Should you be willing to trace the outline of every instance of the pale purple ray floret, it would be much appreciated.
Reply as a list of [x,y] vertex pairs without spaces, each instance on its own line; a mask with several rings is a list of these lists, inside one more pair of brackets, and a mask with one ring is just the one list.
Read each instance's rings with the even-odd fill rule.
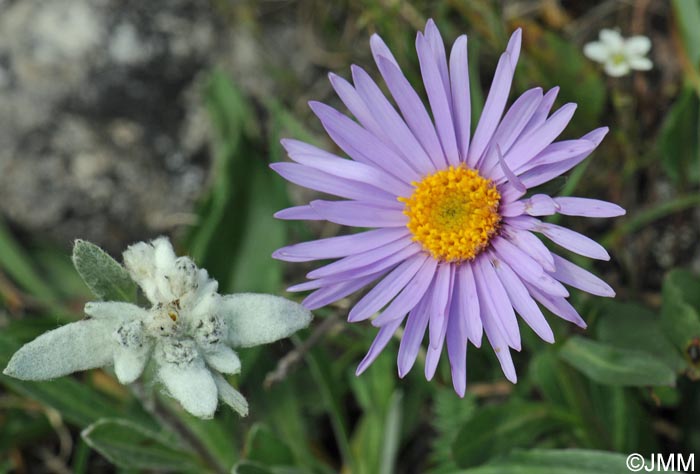
[[[324,220],[347,226],[371,228],[358,233],[296,244],[276,250],[273,257],[292,262],[338,259],[308,273],[309,281],[290,287],[290,291],[314,290],[303,302],[311,310],[335,302],[370,285],[375,284],[349,311],[350,322],[370,319],[380,330],[356,373],[361,373],[373,362],[402,324],[404,328],[398,355],[398,372],[402,378],[413,366],[427,332],[425,377],[432,379],[443,348],[446,344],[455,391],[461,396],[465,394],[467,342],[479,348],[484,331],[509,381],[517,382],[510,349],[522,349],[516,312],[544,341],[553,342],[553,333],[539,306],[583,328],[587,325],[568,301],[567,285],[598,296],[614,297],[614,290],[595,275],[550,251],[537,234],[574,253],[595,259],[610,260],[607,251],[594,240],[564,227],[542,221],[540,217],[558,214],[589,217],[623,216],[625,210],[612,203],[587,198],[526,195],[526,191],[564,174],[586,158],[600,143],[609,129],[599,128],[578,139],[555,141],[570,121],[577,105],[569,103],[550,114],[559,89],[534,88],[525,92],[505,111],[521,44],[521,30],[515,31],[498,63],[483,111],[472,135],[470,122],[471,112],[466,35],[457,38],[448,56],[436,25],[431,19],[415,41],[430,113],[381,38],[373,34],[370,43],[374,59],[397,107],[392,105],[366,71],[353,65],[351,82],[330,73],[332,86],[355,120],[320,102],[309,103],[328,134],[350,160],[290,138],[281,141],[293,163],[274,163],[271,168],[295,184],[345,199],[319,200],[277,212],[280,219]],[[449,176],[468,184],[454,192]],[[449,232],[465,232],[459,236],[451,248]],[[450,189],[436,188],[434,183],[445,181]],[[469,235],[481,240],[469,244]]]

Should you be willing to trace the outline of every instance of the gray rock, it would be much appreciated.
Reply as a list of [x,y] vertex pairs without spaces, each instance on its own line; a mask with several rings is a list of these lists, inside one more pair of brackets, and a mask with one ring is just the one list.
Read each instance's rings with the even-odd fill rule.
[[222,50],[218,43],[222,28],[208,3],[185,0],[124,1],[120,0],[0,0],[0,212],[15,228],[68,245],[76,237],[92,240],[112,250],[121,250],[127,242],[170,230],[193,219],[192,207],[204,188],[209,173],[208,126],[199,95],[202,79]]

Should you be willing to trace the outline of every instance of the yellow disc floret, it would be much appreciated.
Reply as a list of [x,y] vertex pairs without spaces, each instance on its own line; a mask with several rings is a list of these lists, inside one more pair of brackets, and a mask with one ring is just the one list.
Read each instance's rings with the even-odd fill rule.
[[480,176],[477,171],[461,165],[457,167],[452,166],[427,176],[420,181],[412,183],[415,189],[412,195],[407,198],[401,197],[397,198],[405,204],[404,214],[410,218],[407,226],[413,235],[413,240],[417,241],[436,259],[447,262],[458,262],[472,259],[481,252],[498,229],[501,219],[498,210],[501,197],[493,182]]

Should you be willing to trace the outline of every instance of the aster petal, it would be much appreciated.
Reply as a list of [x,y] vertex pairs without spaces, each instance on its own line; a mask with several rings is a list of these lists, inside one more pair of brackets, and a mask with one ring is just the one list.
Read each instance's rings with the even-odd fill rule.
[[145,319],[149,314],[147,310],[133,304],[124,302],[89,302],[85,304],[84,311],[86,315],[99,319],[111,319],[120,321],[132,319]]
[[517,29],[510,38],[506,52],[501,56],[480,118],[471,143],[467,164],[473,168],[481,157],[491,139],[503,113],[508,97],[520,51],[521,41],[521,30]]
[[604,297],[615,297],[615,291],[605,282],[591,273],[575,264],[555,254],[554,253],[555,270],[551,275],[564,283],[579,289],[588,293]]
[[450,81],[452,98],[452,110],[460,160],[465,161],[467,157],[470,142],[471,126],[471,114],[470,83],[468,65],[467,35],[461,35],[454,43],[451,52],[449,62]]
[[410,232],[404,228],[382,228],[354,234],[333,237],[300,243],[278,249],[272,254],[273,258],[293,262],[297,262],[344,257],[350,255],[354,255],[374,249],[408,236]]
[[554,261],[551,253],[541,240],[531,232],[512,228],[508,226],[504,226],[504,231],[502,235],[523,252],[532,257],[544,270],[554,271]]
[[377,121],[383,129],[385,137],[390,140],[393,146],[419,174],[424,174],[433,170],[433,164],[423,148],[401,117],[386,98],[378,86],[362,68],[352,65],[353,80],[358,92]]
[[447,326],[446,339],[448,357],[450,363],[453,386],[456,392],[460,397],[464,397],[466,390],[467,370],[466,366],[467,348],[467,330],[466,315],[461,312],[461,305],[455,297],[452,303],[450,310]]
[[387,146],[377,137],[338,111],[322,103],[313,101],[308,104],[321,122],[328,134],[339,147],[353,159],[368,164],[372,164],[393,175],[405,183],[410,183],[421,177],[406,161]]
[[381,205],[387,203],[394,205],[397,197],[372,185],[339,177],[319,170],[295,163],[281,162],[271,164],[270,168],[288,181],[303,187],[339,197],[377,203]]
[[421,299],[409,313],[401,340],[397,360],[398,373],[400,378],[403,378],[411,369],[415,363],[423,339],[428,325],[429,318],[428,305],[432,298],[432,292],[434,284],[433,282]]
[[470,341],[477,347],[481,347],[483,328],[481,318],[480,306],[472,264],[463,264],[458,267],[457,272],[457,279],[455,287],[455,297],[459,306],[459,313],[465,317],[467,334]]
[[241,416],[244,417],[248,415],[248,405],[247,401],[243,395],[232,387],[220,374],[213,374],[219,398],[228,405]]
[[513,104],[506,113],[497,128],[492,139],[490,147],[485,156],[481,168],[488,170],[495,166],[497,158],[496,145],[498,145],[503,152],[507,152],[519,136],[524,128],[530,120],[542,100],[542,89],[538,87],[527,91],[520,96]]
[[357,291],[387,273],[388,269],[376,272],[349,280],[323,287],[311,294],[303,301],[303,305],[307,308],[312,310],[319,308],[343,298]]
[[383,40],[379,35],[375,33],[370,38],[370,46],[375,62],[377,62],[377,58],[381,56],[385,58],[389,61],[395,66],[400,69],[400,65],[399,65],[391,51]]
[[520,136],[526,136],[532,131],[537,129],[545,122],[558,95],[560,89],[557,85],[545,93],[537,109],[528,123],[522,131]]
[[573,323],[580,327],[585,329],[587,325],[570,303],[565,298],[546,294],[533,286],[526,283],[525,284],[530,294],[541,304],[551,312],[557,316],[565,320]]
[[324,220],[324,218],[317,213],[310,205],[304,205],[300,206],[296,206],[277,211],[274,215],[275,218],[286,220]]
[[407,224],[408,218],[399,207],[389,208],[389,204],[376,205],[371,203],[355,201],[334,201],[314,200],[309,204],[313,209],[326,220],[339,224],[358,227],[401,227]]
[[505,289],[496,275],[493,264],[486,254],[481,254],[474,262],[474,270],[481,309],[482,321],[485,325],[484,318],[490,318],[496,325],[499,331],[506,339],[509,345],[517,350],[521,348],[520,334],[516,317]]
[[616,204],[604,201],[594,199],[574,197],[557,197],[553,200],[558,204],[559,208],[558,213],[565,215],[576,216],[605,218],[626,215],[626,210]]
[[[554,163],[535,167],[520,176],[521,181],[529,188],[545,183],[568,171],[589,156],[592,150],[583,153],[575,157]],[[597,147],[606,135],[609,129],[606,127],[601,127],[585,135],[581,140],[589,140]]]
[[[576,104],[568,103],[563,106],[559,109],[549,118],[545,121],[543,125],[517,141],[504,158],[510,168],[516,170],[522,166],[552,143],[553,140],[557,138],[566,127],[571,119],[576,109]],[[490,174],[494,177],[498,177],[498,174]]]
[[272,342],[289,336],[299,330],[308,326],[312,318],[311,313],[299,304],[283,298],[267,294],[239,293],[238,294],[222,296],[221,305],[219,312],[228,327],[227,342],[234,347],[249,347]]
[[396,64],[382,55],[375,54],[375,60],[382,75],[403,116],[412,132],[420,142],[430,158],[434,167],[441,168],[446,164],[440,142],[431,119],[420,98]]
[[448,303],[450,299],[453,280],[453,272],[451,264],[440,264],[437,268],[432,298],[429,308],[430,313],[429,338],[430,347],[437,348],[440,343],[440,335],[443,331],[443,326],[447,325],[447,320],[449,313]]
[[555,214],[559,211],[559,206],[556,201],[551,198],[550,196],[542,194],[536,194],[524,201],[524,212],[532,216],[547,216]]
[[496,253],[523,279],[551,294],[562,296],[569,296],[568,292],[564,286],[545,272],[543,268],[529,255],[521,250],[505,238],[497,237],[491,242]]
[[433,59],[437,66],[440,77],[448,97],[450,96],[450,81],[448,71],[446,51],[444,43],[436,24],[431,17],[426,23],[424,34],[427,43],[432,51]]
[[521,280],[504,261],[498,259],[498,263],[493,265],[497,275],[505,288],[512,305],[529,326],[533,329],[538,336],[547,342],[554,343],[554,336],[550,327],[539,308],[530,295],[527,289]]
[[447,330],[447,325],[444,325],[439,335],[439,338],[437,346],[427,345],[424,372],[426,380],[430,381],[434,376],[443,348]]
[[556,163],[574,158],[585,153],[589,153],[598,146],[594,142],[584,139],[579,139],[575,140],[565,140],[553,143],[549,145],[543,150],[526,163],[525,163],[516,170],[516,174],[521,174],[538,166]]
[[624,49],[628,55],[633,56],[643,56],[647,54],[650,50],[652,45],[650,40],[647,36],[639,35],[638,35],[627,38],[625,41]]
[[45,333],[23,346],[13,355],[3,373],[21,380],[49,380],[75,372],[105,366],[111,363],[115,345],[112,338],[112,334],[116,327],[116,323],[106,320],[84,320],[71,323]]
[[188,364],[178,364],[170,363],[161,358],[158,372],[158,376],[165,387],[169,395],[178,400],[184,409],[193,415],[205,419],[212,418],[218,403],[218,390],[211,373],[199,356]]
[[241,368],[241,363],[237,354],[229,347],[222,344],[217,344],[214,349],[203,353],[206,363],[215,370],[221,373],[232,374],[236,374],[240,372]]
[[590,42],[584,45],[583,52],[585,56],[594,61],[599,63],[603,63],[607,61],[611,54],[611,52],[607,46],[603,43],[599,41],[593,41],[595,42]]
[[541,223],[535,230],[541,233],[560,246],[580,255],[601,260],[609,260],[610,256],[604,248],[592,239],[570,229],[553,224],[547,223]]
[[404,249],[409,246],[416,246],[410,237],[406,236],[399,239],[361,253],[349,256],[314,270],[307,274],[307,278],[318,278],[325,277],[355,269],[362,268],[372,263],[378,262]]
[[424,264],[428,257],[421,253],[407,259],[399,265],[393,270],[376,286],[371,290],[352,307],[349,313],[348,321],[353,322],[361,321],[367,319],[389,303],[415,276]]
[[[429,41],[419,32],[416,39],[416,44],[422,77],[435,122],[436,127],[445,156],[449,164],[455,166],[460,163],[451,110],[451,95],[448,82],[446,89],[440,69]],[[446,61],[443,54],[442,60]],[[445,64],[445,75],[447,68]]]
[[486,310],[482,309],[482,319],[484,328],[487,338],[497,357],[501,366],[503,372],[507,379],[513,383],[517,383],[517,376],[508,345],[505,338],[498,328],[494,320]]
[[418,271],[398,295],[380,315],[372,321],[372,325],[379,327],[386,325],[396,319],[402,319],[420,300],[427,290],[434,276],[437,265],[437,261],[428,257]]
[[328,77],[337,95],[364,128],[371,132],[376,136],[382,139],[385,143],[390,144],[390,141],[384,139],[384,132],[358,92],[350,83],[336,74],[330,73]]
[[525,193],[527,189],[517,176],[512,171],[505,161],[502,153],[499,146],[496,144],[496,155],[498,159],[498,163],[500,170],[506,178],[509,184],[515,188],[518,192]]
[[380,328],[376,337],[369,349],[368,352],[356,369],[356,376],[362,374],[377,357],[386,346],[402,322],[402,319],[397,319],[390,322],[386,325]]
[[398,196],[409,196],[413,191],[412,187],[377,167],[339,157],[311,145],[291,139],[284,139],[280,141],[287,151],[291,159],[296,162],[319,170],[332,175],[355,181],[363,182],[369,184]]

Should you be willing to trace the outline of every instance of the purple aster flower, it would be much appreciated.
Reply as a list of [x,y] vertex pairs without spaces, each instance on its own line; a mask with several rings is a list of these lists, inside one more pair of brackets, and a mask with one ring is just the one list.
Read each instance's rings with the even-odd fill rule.
[[380,36],[373,35],[370,42],[376,64],[399,110],[394,108],[365,70],[352,66],[353,84],[331,73],[329,81],[356,121],[317,101],[309,104],[334,142],[352,159],[345,159],[306,143],[287,139],[282,142],[294,163],[274,163],[271,168],[293,183],[346,200],[317,200],[276,213],[280,219],[326,220],[342,225],[373,229],[350,235],[322,239],[281,248],[272,256],[290,262],[338,259],[307,274],[310,281],[291,287],[290,291],[314,290],[303,302],[308,309],[317,309],[376,283],[349,311],[350,322],[363,321],[382,311],[371,323],[380,330],[356,373],[361,374],[381,352],[398,328],[405,325],[398,354],[398,373],[402,378],[413,366],[426,331],[429,335],[425,365],[425,378],[433,378],[442,349],[446,343],[455,391],[461,396],[465,394],[467,341],[480,348],[483,332],[495,352],[507,379],[517,382],[510,350],[522,348],[516,312],[544,341],[553,342],[553,333],[537,303],[562,318],[585,328],[585,322],[568,302],[565,284],[599,296],[614,297],[612,288],[593,274],[551,252],[535,234],[540,234],[573,253],[609,261],[607,250],[590,238],[558,225],[544,222],[537,217],[559,214],[589,217],[621,216],[626,212],[615,204],[587,198],[526,195],[526,191],[563,174],[586,158],[601,142],[608,128],[599,128],[576,140],[555,141],[571,119],[577,105],[569,103],[549,114],[559,88],[544,93],[540,87],[526,91],[504,112],[521,46],[521,30],[514,32],[498,64],[481,117],[472,136],[466,35],[457,38],[447,58],[444,43],[432,19],[417,36],[416,47],[432,118]]

